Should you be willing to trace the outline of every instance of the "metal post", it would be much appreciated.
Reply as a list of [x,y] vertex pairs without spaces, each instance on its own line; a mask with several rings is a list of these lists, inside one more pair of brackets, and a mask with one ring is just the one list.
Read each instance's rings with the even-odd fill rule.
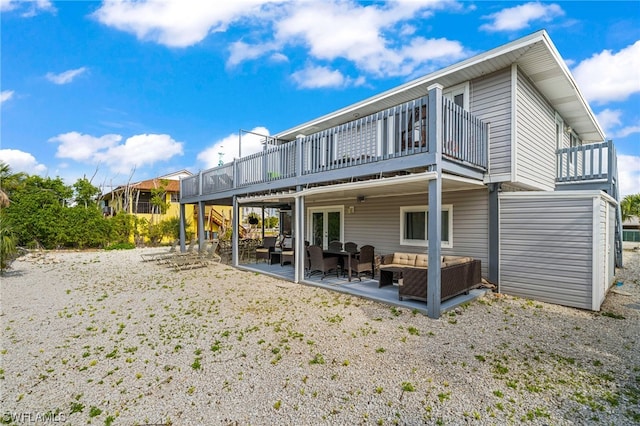
[[232,226],[232,265],[236,267],[239,265],[239,255],[238,251],[239,245],[239,223],[240,225],[239,216],[239,206],[236,195],[234,195],[233,198]]
[[428,140],[429,153],[434,155],[435,162],[432,169],[437,175],[435,179],[429,181],[428,190],[428,264],[433,266],[427,269],[427,313],[430,318],[436,319],[440,317],[441,311],[441,268],[442,210],[442,178],[441,174],[442,166],[442,85],[434,84],[429,87],[428,102],[429,113]]
[[205,213],[205,204],[203,201],[199,201],[198,204],[198,246],[201,253],[204,250],[205,244],[204,219]]
[[185,229],[186,223],[185,208],[185,204],[181,203],[180,204],[180,226],[179,230],[180,240],[180,251],[184,253],[186,249],[185,244],[186,233]]

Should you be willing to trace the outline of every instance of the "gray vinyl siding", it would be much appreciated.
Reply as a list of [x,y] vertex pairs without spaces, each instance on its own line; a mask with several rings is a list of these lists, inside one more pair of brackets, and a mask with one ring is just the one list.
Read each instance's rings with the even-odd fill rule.
[[[375,254],[386,255],[397,251],[415,253],[426,253],[427,247],[421,247],[400,245],[400,206],[428,205],[428,193],[416,195],[392,196],[379,198],[375,197],[367,198],[365,203],[356,203],[355,200],[328,202],[327,205],[345,205],[344,228],[344,242],[351,241],[355,242],[360,246],[367,244],[375,246]],[[481,260],[483,276],[487,276],[488,254],[488,194],[486,189],[469,191],[444,192],[442,196],[443,204],[453,204],[453,248],[442,248],[443,255],[454,255],[469,256]],[[307,203],[306,207],[318,207],[322,204]],[[354,213],[348,213],[348,206],[354,206]]]
[[489,170],[489,174],[511,173],[511,116],[512,112],[511,101],[511,79],[510,68],[501,71],[471,82],[470,87],[470,111],[484,121],[490,123]]
[[556,152],[557,146],[556,133],[555,112],[527,78],[522,73],[518,72],[516,107],[517,111],[516,124],[517,131],[516,140],[516,174],[515,181],[533,186],[537,189],[546,190],[553,190],[555,186],[556,168]]
[[592,309],[593,197],[571,198],[552,196],[546,198],[538,197],[510,197],[505,195],[500,197],[500,291],[507,294],[563,305],[587,309]]

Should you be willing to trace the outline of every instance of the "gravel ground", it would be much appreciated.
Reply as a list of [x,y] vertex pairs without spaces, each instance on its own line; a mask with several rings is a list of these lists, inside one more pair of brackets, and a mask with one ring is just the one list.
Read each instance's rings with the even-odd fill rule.
[[414,312],[308,286],[291,283],[217,264],[189,271],[175,272],[161,265],[141,262],[140,254],[150,251],[138,249],[129,251],[51,252],[19,259],[1,281],[0,405],[3,423],[20,424],[173,425],[318,424],[594,424],[640,424],[640,252],[625,251],[626,267],[616,275],[624,284],[610,292],[600,314],[495,294],[489,295],[433,320]]

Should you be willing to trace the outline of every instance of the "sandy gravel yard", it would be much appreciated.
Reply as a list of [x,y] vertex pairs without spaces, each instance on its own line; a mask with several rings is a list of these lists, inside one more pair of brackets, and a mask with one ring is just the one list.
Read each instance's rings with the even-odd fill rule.
[[625,283],[610,292],[601,312],[596,313],[492,294],[433,320],[419,313],[305,285],[295,284],[218,264],[179,273],[158,264],[140,261],[143,249],[125,251],[55,252],[20,258],[1,279],[0,413],[5,424],[179,425],[426,424],[639,425],[640,419],[640,252],[625,252],[626,267],[616,277]]

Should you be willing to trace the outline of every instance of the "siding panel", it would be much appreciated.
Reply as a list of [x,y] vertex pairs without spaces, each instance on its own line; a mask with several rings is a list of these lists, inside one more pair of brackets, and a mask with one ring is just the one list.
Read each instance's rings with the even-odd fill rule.
[[[375,253],[384,255],[398,251],[414,253],[426,253],[426,247],[406,246],[400,244],[400,206],[428,205],[428,194],[426,193],[401,196],[375,197],[368,197],[365,203],[357,203],[353,200],[334,201],[325,204],[330,205],[344,204],[346,213],[349,206],[353,206],[355,210],[353,214],[345,213],[344,228],[345,241],[354,241],[360,246],[371,243],[375,248]],[[444,192],[442,196],[443,204],[453,204],[453,248],[442,249],[442,253],[446,255],[470,256],[482,261],[482,275],[487,276],[488,256],[488,194],[486,189],[469,191]],[[316,207],[322,205],[307,201],[306,207]]]
[[556,150],[557,146],[556,135],[555,112],[527,78],[519,71],[516,97],[517,107],[517,134],[516,141],[517,145],[516,170],[516,182],[530,183],[542,190],[553,190],[555,186],[556,164]]
[[490,123],[489,170],[490,174],[511,173],[511,80],[510,69],[501,71],[471,82],[470,87],[470,111],[484,121]]
[[592,264],[593,202],[591,197],[579,198],[562,198],[557,195],[546,198],[538,197],[516,197],[500,196],[500,291],[509,294],[569,306],[591,309],[592,287]]

